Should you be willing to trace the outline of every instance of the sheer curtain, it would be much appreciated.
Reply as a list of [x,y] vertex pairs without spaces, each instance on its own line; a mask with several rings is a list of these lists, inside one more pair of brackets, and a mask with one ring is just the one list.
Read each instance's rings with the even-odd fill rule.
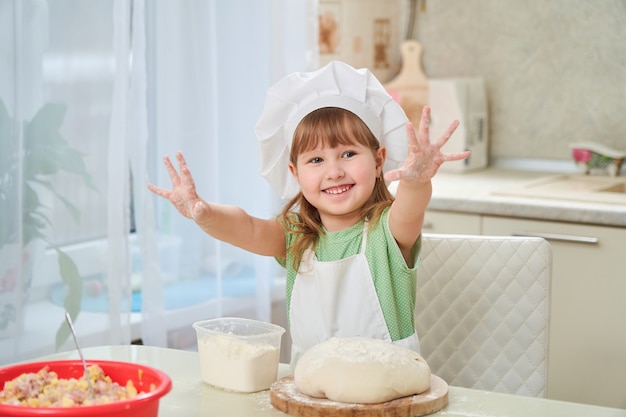
[[261,112],[266,88],[288,72],[315,68],[315,0],[162,1],[92,0],[0,0],[0,286],[0,363],[8,363],[74,347],[64,330],[64,311],[71,311],[83,346],[140,342],[154,345],[193,349],[195,335],[191,328],[192,321],[230,315],[272,321],[271,307],[284,298],[282,271],[273,259],[255,256],[212,239],[164,202],[146,191],[146,182],[170,186],[161,158],[182,150],[194,175],[199,193],[206,199],[241,206],[255,216],[273,216],[282,204],[258,174],[257,149],[253,128]]

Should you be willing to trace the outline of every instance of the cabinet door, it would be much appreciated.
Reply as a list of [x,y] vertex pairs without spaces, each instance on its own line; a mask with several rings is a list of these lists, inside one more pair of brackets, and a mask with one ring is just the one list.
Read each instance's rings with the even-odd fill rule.
[[423,227],[423,232],[428,233],[457,234],[476,235],[481,234],[481,222],[480,215],[426,210],[425,219]]
[[554,222],[526,220],[485,216],[483,220],[483,233],[490,235],[531,235],[544,237],[551,242],[553,253],[553,267],[551,293],[550,337],[548,375],[548,398],[626,408],[626,229]]

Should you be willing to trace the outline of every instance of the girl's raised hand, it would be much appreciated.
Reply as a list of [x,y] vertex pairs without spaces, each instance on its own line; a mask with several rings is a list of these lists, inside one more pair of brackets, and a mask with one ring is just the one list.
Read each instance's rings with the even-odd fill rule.
[[169,200],[182,215],[188,218],[196,218],[195,214],[201,213],[203,207],[206,203],[198,196],[193,178],[184,158],[181,152],[177,152],[176,157],[179,165],[180,175],[176,170],[168,156],[164,156],[164,163],[172,183],[172,190],[157,187],[152,184],[148,184],[148,189],[158,195]]
[[408,149],[408,155],[406,160],[401,168],[387,172],[385,176],[386,181],[404,180],[415,182],[428,182],[437,172],[442,163],[449,161],[461,160],[471,156],[469,151],[457,153],[442,153],[441,149],[449,139],[459,125],[459,121],[453,121],[443,134],[433,143],[430,142],[429,133],[430,107],[425,106],[422,113],[419,128],[419,133],[417,137],[414,129],[412,123],[407,123]]

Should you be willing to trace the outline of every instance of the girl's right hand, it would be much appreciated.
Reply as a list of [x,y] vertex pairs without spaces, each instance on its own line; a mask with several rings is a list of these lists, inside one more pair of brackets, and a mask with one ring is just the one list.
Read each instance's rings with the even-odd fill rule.
[[158,195],[169,200],[180,213],[187,218],[196,219],[202,213],[206,212],[207,203],[198,196],[193,178],[184,158],[181,152],[177,152],[176,157],[179,165],[180,175],[176,170],[168,156],[165,156],[163,160],[172,183],[172,190],[157,187],[152,184],[148,184],[148,189]]

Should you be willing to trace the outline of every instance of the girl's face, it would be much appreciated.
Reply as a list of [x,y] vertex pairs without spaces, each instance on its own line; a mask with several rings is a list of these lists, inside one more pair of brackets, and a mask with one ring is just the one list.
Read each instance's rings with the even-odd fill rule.
[[361,219],[360,209],[369,199],[373,191],[377,176],[381,175],[382,166],[385,159],[385,148],[380,148],[373,152],[370,147],[355,143],[348,144],[340,143],[333,147],[326,144],[320,144],[316,148],[302,152],[297,157],[296,163],[290,163],[290,170],[298,182],[303,195],[311,205],[317,208],[323,225],[330,231],[342,230],[355,224]]

